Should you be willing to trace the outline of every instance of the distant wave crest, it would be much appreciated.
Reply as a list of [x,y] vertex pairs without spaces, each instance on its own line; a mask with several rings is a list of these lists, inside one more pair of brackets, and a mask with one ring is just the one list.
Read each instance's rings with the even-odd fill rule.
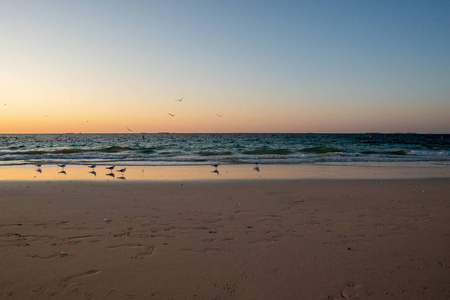
[[301,152],[319,154],[334,153],[338,152],[342,152],[344,151],[335,148],[329,147],[314,147],[312,148],[305,148],[301,150]]
[[293,152],[287,149],[257,149],[255,150],[243,151],[244,154],[253,155],[267,155],[271,154],[280,155],[285,155],[293,153]]
[[99,150],[99,152],[112,153],[120,152],[124,151],[128,151],[133,150],[132,148],[121,146],[113,146],[111,147],[110,147]]
[[214,156],[227,155],[231,155],[232,153],[233,152],[227,151],[222,151],[224,152],[216,151],[200,151],[199,154],[203,156]]
[[397,155],[406,155],[409,153],[405,150],[398,150],[394,151],[388,152],[388,154]]
[[66,149],[56,150],[50,153],[61,154],[69,154],[85,152],[86,150],[81,149],[77,148],[70,148]]

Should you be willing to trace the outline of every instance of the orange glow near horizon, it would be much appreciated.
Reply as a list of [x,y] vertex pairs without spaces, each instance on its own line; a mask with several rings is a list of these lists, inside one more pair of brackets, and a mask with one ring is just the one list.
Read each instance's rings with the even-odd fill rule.
[[[254,109],[250,107],[231,102],[227,105],[215,106],[199,100],[193,101],[186,97],[183,102],[177,103],[172,99],[156,102],[147,101],[143,104],[131,101],[127,104],[112,103],[108,105],[104,103],[95,104],[68,102],[63,103],[40,101],[41,105],[33,101],[8,102],[0,108],[0,134],[39,133],[128,133],[128,127],[136,133],[172,132],[183,133],[196,132],[200,133],[219,132],[380,132],[392,132],[447,133],[438,131],[440,126],[447,124],[445,109],[433,108],[428,115],[424,113],[413,113],[407,114],[396,111],[384,111],[374,108],[367,109],[368,113],[361,113],[361,108],[345,109],[335,106],[293,105],[282,107],[269,104],[258,106]],[[222,113],[222,118],[216,115]],[[171,118],[170,113],[176,115]]]

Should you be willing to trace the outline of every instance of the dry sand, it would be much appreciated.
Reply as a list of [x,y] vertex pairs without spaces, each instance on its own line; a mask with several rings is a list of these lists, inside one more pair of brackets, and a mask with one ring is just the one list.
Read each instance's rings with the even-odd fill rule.
[[49,182],[5,181],[0,183],[0,299],[448,299],[450,295],[450,178],[441,179],[361,180],[280,180],[153,182],[84,182]]

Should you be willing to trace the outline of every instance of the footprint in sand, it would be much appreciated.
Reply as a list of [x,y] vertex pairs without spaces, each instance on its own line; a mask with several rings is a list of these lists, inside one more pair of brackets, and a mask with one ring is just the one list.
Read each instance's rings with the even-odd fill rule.
[[58,253],[53,254],[46,256],[36,255],[32,255],[28,257],[35,258],[44,259],[48,259],[60,257],[65,257],[70,255],[67,252],[61,251]]
[[154,246],[151,246],[147,248],[147,251],[136,254],[133,258],[136,260],[140,259],[144,259],[145,257],[153,255],[155,248]]
[[79,274],[71,276],[66,278],[60,283],[60,287],[66,289],[72,286],[76,283],[78,279],[84,277],[99,274],[100,272],[100,270],[89,270],[89,271]]
[[341,298],[346,299],[359,299],[359,288],[361,288],[361,286],[353,283],[347,283],[347,287],[341,291],[340,296]]
[[221,222],[219,221],[223,220],[223,218],[205,218],[207,219],[202,219],[203,224],[204,223],[208,223],[206,224]]
[[83,236],[75,236],[61,239],[62,241],[63,242],[69,244],[77,244],[82,242],[86,240],[88,240],[94,237],[97,237],[94,235],[85,235]]

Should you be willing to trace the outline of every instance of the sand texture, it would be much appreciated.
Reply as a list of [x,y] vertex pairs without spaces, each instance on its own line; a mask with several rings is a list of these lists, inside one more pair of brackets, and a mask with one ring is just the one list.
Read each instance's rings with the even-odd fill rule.
[[56,182],[42,182],[10,181],[0,182],[0,299],[450,299],[450,179],[407,179],[401,180],[299,180],[159,182]]

